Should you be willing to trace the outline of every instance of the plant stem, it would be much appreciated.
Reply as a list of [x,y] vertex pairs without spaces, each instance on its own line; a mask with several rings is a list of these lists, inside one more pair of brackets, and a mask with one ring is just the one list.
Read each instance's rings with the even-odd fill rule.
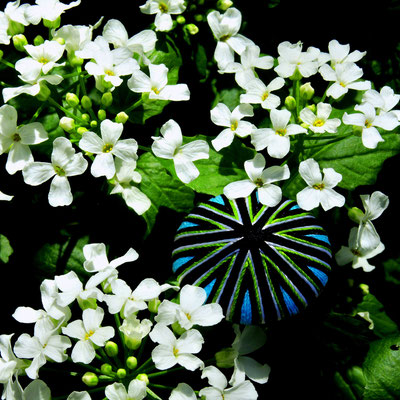
[[10,62],[3,59],[1,59],[0,62],[9,67],[13,69],[15,69],[15,65]]
[[83,125],[88,126],[88,123],[84,120],[77,116],[73,113],[61,105],[51,97],[48,97],[47,101],[53,106],[57,108],[75,120]]
[[141,97],[138,101],[137,101],[132,105],[123,111],[127,114],[131,111],[138,107],[142,104],[143,101]]

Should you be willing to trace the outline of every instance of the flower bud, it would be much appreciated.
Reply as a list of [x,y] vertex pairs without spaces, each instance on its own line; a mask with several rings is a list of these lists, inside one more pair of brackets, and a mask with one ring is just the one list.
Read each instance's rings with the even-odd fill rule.
[[118,113],[115,118],[115,122],[124,124],[129,118],[129,116],[124,112],[122,111]]
[[102,121],[106,119],[106,111],[103,109],[99,109],[97,115],[99,120]]
[[61,45],[65,45],[65,39],[61,37],[59,37],[54,40],[59,43]]
[[90,115],[87,113],[85,113],[81,115],[81,117],[85,122],[89,122],[90,120]]
[[102,364],[100,369],[103,374],[108,375],[111,373],[112,373],[112,366],[110,364],[106,363]]
[[226,11],[227,9],[233,5],[233,2],[230,0],[218,0],[217,4],[217,8],[222,11]]
[[186,30],[187,30],[190,35],[194,35],[198,33],[199,32],[199,28],[194,24],[193,23],[185,25]]
[[16,50],[19,51],[24,52],[25,50],[25,45],[29,44],[24,34],[17,34],[19,35],[14,35],[12,38],[13,44]]
[[76,67],[82,65],[84,61],[85,60],[79,57],[75,56],[75,54],[68,54],[68,60],[72,67]]
[[7,34],[11,36],[17,35],[25,32],[25,27],[24,25],[20,23],[15,21],[9,20],[9,22],[7,30]]
[[176,21],[177,23],[182,25],[185,24],[186,20],[184,16],[182,15],[178,15],[176,19]]
[[44,43],[45,39],[40,35],[38,35],[34,38],[33,43],[36,46],[38,46]]
[[364,295],[366,295],[370,293],[369,288],[370,287],[366,284],[360,284],[359,287],[362,291]]
[[65,116],[61,118],[59,122],[59,125],[64,131],[69,132],[73,131],[75,128],[75,122],[73,118],[67,117]]
[[175,321],[171,326],[172,330],[178,335],[181,335],[187,330],[182,327],[181,326],[178,321]]
[[148,374],[143,373],[142,374],[138,374],[136,377],[136,379],[140,380],[145,382],[147,386],[149,383],[149,379],[147,375]]
[[[84,135],[82,134],[86,132],[89,130],[85,127],[82,126],[77,128],[77,133],[80,135]],[[91,307],[84,307],[87,308],[93,308]]]
[[[78,296],[77,300],[80,307],[83,310],[91,308],[92,309],[96,309],[97,307],[97,300],[94,298],[82,299],[79,297]],[[88,130],[84,127],[79,127],[77,128],[77,132],[80,136],[81,135]]]
[[161,303],[161,301],[157,298],[153,298],[155,299],[151,299],[148,303],[148,308],[150,312],[156,314],[158,312],[158,308]]
[[99,125],[98,124],[97,120],[91,120],[90,122],[90,126],[91,128],[95,128]]
[[119,368],[117,371],[117,377],[121,379],[125,378],[127,374],[127,373],[126,369],[122,368]]
[[198,22],[202,22],[204,18],[202,14],[196,14],[194,17],[195,21]]
[[48,28],[53,29],[57,29],[60,25],[61,21],[61,17],[60,16],[58,17],[54,21],[46,20],[48,19],[43,19],[43,25]]
[[314,90],[309,82],[306,83],[300,86],[300,97],[306,100],[310,100],[314,95]]
[[289,95],[289,96],[286,97],[284,103],[287,109],[290,111],[294,110],[296,107],[296,101],[294,97]]
[[83,97],[82,95],[81,101],[82,107],[86,110],[88,110],[92,108],[92,101],[89,96],[85,95]]
[[97,385],[99,381],[99,379],[97,375],[95,373],[91,372],[86,372],[82,377],[82,379],[83,383],[90,387],[93,387]]
[[66,94],[66,102],[67,102],[69,106],[74,107],[78,106],[80,101],[79,100],[78,96],[74,93],[69,92],[69,93]]
[[358,366],[353,366],[347,371],[347,375],[349,379],[353,384],[357,384],[363,388],[365,387],[367,382],[366,381],[364,373],[362,369]]
[[237,357],[238,353],[232,348],[225,348],[215,354],[216,364],[219,368],[230,368],[234,366],[234,359]]
[[51,92],[50,90],[44,81],[41,81],[39,85],[40,85],[40,89],[39,93],[35,96],[39,101],[46,101],[51,94]]
[[4,53],[0,48],[0,61],[3,57]]
[[111,341],[108,341],[105,345],[105,351],[108,356],[113,357],[117,356],[118,354],[118,346],[115,342]]
[[348,216],[352,221],[356,223],[360,223],[362,220],[364,216],[364,215],[363,211],[356,207],[352,207],[352,208],[348,210]]
[[138,338],[130,337],[124,334],[124,340],[126,347],[132,350],[135,350],[139,348],[142,342],[141,339]]
[[133,356],[131,356],[127,358],[126,363],[127,367],[132,370],[136,368],[138,363],[137,360],[137,358]]
[[310,109],[314,114],[316,111],[316,105],[314,104],[310,104],[312,105],[308,105],[307,108]]
[[110,106],[112,106],[111,105],[113,101],[113,97],[112,92],[107,92],[103,94],[101,98],[101,105],[106,108]]

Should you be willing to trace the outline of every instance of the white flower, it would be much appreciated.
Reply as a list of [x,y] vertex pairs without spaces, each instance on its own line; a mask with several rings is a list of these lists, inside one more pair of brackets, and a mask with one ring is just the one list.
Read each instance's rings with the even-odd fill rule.
[[98,306],[96,309],[85,309],[82,314],[82,320],[77,320],[70,322],[67,326],[62,328],[62,332],[66,335],[79,340],[75,345],[70,356],[74,362],[80,362],[88,364],[95,358],[95,346],[103,347],[107,341],[113,337],[115,333],[114,328],[110,326],[100,327],[104,317],[104,310]]
[[197,400],[197,397],[194,391],[188,384],[184,383],[179,383],[176,388],[174,388],[171,392],[171,394],[168,400]]
[[321,204],[322,208],[326,211],[334,207],[342,207],[345,202],[345,197],[332,189],[342,180],[342,175],[338,173],[332,168],[323,168],[324,178],[322,176],[318,162],[311,158],[300,163],[299,168],[299,172],[301,176],[306,182],[308,186],[302,190],[297,195],[297,204],[303,209],[308,211],[317,207]]
[[371,88],[371,82],[367,81],[359,81],[363,74],[363,70],[354,63],[346,63],[342,64],[337,64],[334,69],[330,66],[326,64],[323,65],[318,69],[324,80],[334,82],[327,90],[326,94],[336,99],[347,93],[349,89],[358,90],[367,90]]
[[84,289],[81,281],[78,276],[73,270],[63,275],[55,276],[54,280],[55,280],[57,287],[61,292],[57,294],[57,299],[56,301],[59,306],[63,307],[67,306],[77,299],[79,303],[83,303],[89,299],[96,299],[102,301],[103,299],[103,294],[98,288]]
[[53,149],[51,157],[51,163],[45,162],[34,162],[27,165],[22,172],[25,183],[34,186],[40,185],[52,178],[48,198],[50,205],[54,207],[70,205],[73,199],[69,182],[68,177],[74,176],[82,174],[87,168],[88,164],[81,153],[76,154],[71,142],[66,137],[57,137],[53,143]]
[[129,37],[125,27],[119,20],[114,19],[110,19],[105,25],[103,29],[103,37],[116,48],[127,48],[132,54],[135,53],[142,57],[144,62],[147,64],[149,62],[145,55],[154,50],[157,39],[157,35],[153,30],[147,29],[142,31],[131,37]]
[[278,107],[281,102],[280,97],[270,92],[272,92],[281,89],[285,83],[284,79],[280,77],[276,77],[266,86],[260,79],[256,78],[243,82],[243,88],[245,89],[246,93],[240,95],[240,103],[261,104],[261,108],[268,109],[274,109]]
[[28,377],[32,379],[38,379],[38,369],[45,364],[47,360],[49,360],[60,363],[65,361],[67,358],[66,349],[71,348],[71,343],[70,339],[64,336],[55,334],[52,332],[45,329],[39,325],[36,325],[33,337],[25,333],[19,336],[14,346],[14,352],[17,357],[24,358],[33,359],[31,364],[25,371]]
[[272,68],[274,64],[274,59],[270,56],[260,56],[260,50],[259,46],[253,44],[246,46],[245,50],[241,53],[240,58],[240,63],[236,62],[229,63],[222,72],[229,73],[235,73],[235,79],[239,86],[244,87],[247,82],[251,79],[257,78],[254,71],[256,67],[257,68],[266,70]]
[[[17,358],[12,350],[11,339],[14,334],[2,334],[0,337],[0,383],[4,385],[4,392],[7,392],[8,386],[12,386],[13,382],[13,376],[19,375],[26,366],[26,362]],[[4,395],[0,398],[4,398]]]
[[218,303],[204,304],[207,298],[206,292],[203,288],[191,285],[186,285],[180,290],[179,305],[166,299],[161,303],[158,309],[158,314],[155,318],[156,321],[165,324],[171,324],[177,321],[181,327],[187,330],[191,328],[195,325],[206,326],[210,326],[218,324],[224,317],[222,309]]
[[267,148],[267,151],[270,156],[276,158],[283,158],[290,152],[290,136],[303,133],[307,133],[307,130],[299,125],[295,124],[288,124],[292,114],[287,110],[282,110],[272,109],[270,112],[270,117],[272,124],[272,128],[260,128],[251,133],[251,142],[257,151]]
[[90,394],[86,391],[82,391],[78,392],[79,391],[74,391],[68,396],[67,400],[91,400],[91,398]]
[[253,384],[249,381],[244,381],[227,389],[228,383],[226,377],[219,369],[212,365],[204,368],[202,372],[202,378],[207,378],[210,385],[211,385],[200,390],[199,395],[206,400],[215,400],[219,399],[230,400],[254,400],[258,398],[258,394]]
[[369,250],[375,249],[380,243],[380,237],[371,221],[377,219],[385,211],[389,204],[389,198],[383,193],[379,191],[375,191],[370,195],[360,195],[363,204],[364,212],[359,209],[355,220],[359,223],[358,232],[358,244],[362,249]]
[[268,381],[271,368],[266,364],[261,364],[247,355],[259,349],[266,343],[266,336],[264,331],[258,326],[248,325],[241,332],[239,325],[234,324],[233,328],[235,332],[235,338],[232,347],[236,354],[234,361],[234,370],[229,383],[234,386],[244,381],[246,377],[260,384],[264,384]]
[[179,179],[184,183],[189,183],[199,176],[199,171],[196,167],[193,162],[200,159],[205,159],[209,158],[209,147],[206,141],[202,140],[195,140],[183,145],[182,144],[183,139],[181,129],[179,125],[174,120],[170,119],[160,128],[161,137],[152,137],[154,141],[151,148],[154,154],[158,157],[168,159],[172,159],[174,163],[176,173]]
[[273,166],[265,169],[265,159],[263,155],[258,152],[253,159],[245,161],[244,166],[246,172],[249,178],[244,180],[233,182],[224,187],[223,193],[230,199],[234,199],[248,196],[255,190],[257,190],[258,198],[261,203],[270,207],[277,205],[280,201],[282,197],[282,193],[281,188],[273,183],[281,180],[288,179],[291,174],[287,165],[281,166]]
[[137,93],[149,93],[149,99],[160,100],[183,101],[189,100],[190,96],[190,92],[188,86],[185,84],[168,85],[168,68],[163,64],[155,65],[157,64],[148,64],[149,76],[140,70],[135,70],[130,78],[127,82],[129,89]]
[[242,138],[247,136],[251,133],[253,126],[250,122],[242,121],[242,118],[254,115],[252,106],[248,104],[241,104],[238,106],[231,112],[227,106],[223,103],[219,103],[210,112],[212,122],[218,126],[227,127],[221,132],[220,132],[216,138],[211,141],[216,151],[218,151],[225,147],[228,147],[233,141],[235,135],[236,135]]
[[340,119],[336,118],[329,119],[332,110],[332,106],[327,103],[318,103],[317,106],[316,114],[307,107],[300,111],[300,117],[303,122],[307,124],[309,129],[315,133],[322,133],[327,132],[332,133],[336,133],[338,128],[341,123]]
[[123,124],[114,122],[107,119],[100,123],[101,137],[100,137],[95,133],[90,131],[84,132],[80,141],[79,142],[79,147],[83,150],[91,153],[96,154],[95,158],[91,166],[91,172],[94,177],[104,176],[108,179],[112,179],[116,172],[115,165],[114,156],[126,161],[136,160],[138,145],[136,140],[132,138],[130,139],[119,140],[123,130]]
[[58,0],[35,0],[36,5],[31,6],[26,9],[25,14],[26,20],[35,25],[39,24],[42,19],[50,21],[55,21],[66,10],[79,5],[81,2],[81,0],[74,1],[67,5],[62,3]]
[[359,242],[358,233],[358,227],[353,227],[350,231],[348,242],[348,247],[342,245],[341,248],[335,255],[336,262],[341,266],[351,263],[353,269],[362,268],[365,272],[369,272],[375,269],[375,266],[371,265],[368,261],[368,259],[372,258],[384,251],[385,247],[380,241],[378,245],[371,249],[366,249],[361,247]]
[[374,106],[369,103],[363,103],[361,104],[357,104],[354,109],[361,112],[349,114],[345,112],[342,118],[344,124],[358,126],[362,128],[362,143],[366,148],[375,149],[379,142],[383,142],[384,140],[377,128],[381,128],[385,130],[390,131],[397,127],[400,123],[394,113],[386,113],[377,115]]
[[294,76],[296,72],[300,74],[301,77],[310,77],[318,72],[318,58],[320,54],[320,50],[313,47],[309,47],[306,52],[302,52],[302,43],[300,42],[293,44],[286,41],[278,44],[278,51],[279,55],[278,60],[278,65],[274,69],[279,76],[283,78],[289,78]]
[[139,7],[142,12],[146,14],[155,14],[155,23],[156,30],[161,31],[168,31],[172,29],[173,25],[171,14],[180,14],[185,11],[186,5],[184,0],[147,0],[145,4]]
[[125,343],[129,348],[133,349],[137,349],[140,345],[142,339],[148,335],[151,330],[153,323],[149,319],[145,319],[139,320],[135,314],[132,314],[125,318],[124,318],[123,322],[119,329],[124,335],[124,339]]
[[[0,44],[8,45],[12,36],[17,32],[23,30],[23,26],[29,25],[29,23],[26,19],[24,15],[25,9],[30,6],[27,4],[20,5],[20,0],[15,0],[17,1],[8,2],[5,8],[4,7],[4,12],[0,10]],[[18,25],[22,25],[22,28],[18,26]]]
[[366,52],[361,52],[357,50],[350,53],[350,44],[341,45],[337,40],[331,40],[328,45],[328,49],[330,57],[330,64],[334,69],[337,64],[348,63],[354,63],[358,61],[365,56]]
[[166,290],[171,287],[166,287],[159,285],[159,283],[152,278],[146,278],[139,283],[139,284],[133,291],[126,282],[120,279],[115,280],[111,284],[113,295],[106,295],[104,299],[108,306],[111,314],[122,312],[122,316],[125,318],[138,311],[141,310],[147,309],[147,304],[146,302],[156,298],[160,295],[163,290]]
[[174,334],[165,324],[157,323],[149,335],[153,342],[159,343],[159,345],[154,348],[151,355],[157,369],[164,370],[168,369],[178,364],[189,370],[193,371],[198,368],[202,368],[204,364],[195,354],[201,350],[204,339],[198,330],[192,329],[186,331],[177,339]]
[[92,60],[85,64],[85,68],[88,73],[95,78],[96,86],[97,89],[102,92],[106,91],[107,89],[112,90],[122,84],[123,80],[121,76],[131,75],[135,71],[140,69],[138,62],[132,57],[132,53],[129,49],[120,47],[116,49],[111,50],[106,38],[99,36],[92,42],[87,43],[83,49],[75,53],[78,57],[85,58],[89,58]]
[[131,183],[141,183],[141,175],[135,170],[136,166],[136,160],[125,161],[116,157],[115,162],[116,174],[113,182],[114,186],[110,193],[111,194],[120,193],[128,206],[132,208],[138,215],[141,215],[149,209],[151,205],[150,199],[138,188]]
[[104,282],[108,286],[116,279],[118,274],[117,267],[125,263],[135,261],[139,255],[132,247],[124,255],[109,262],[106,253],[106,247],[104,243],[94,243],[83,246],[83,254],[85,258],[83,266],[86,271],[92,273],[96,273],[86,283],[86,289],[92,288]]
[[226,66],[233,62],[234,62],[234,53],[241,55],[248,45],[255,45],[252,41],[238,33],[241,26],[242,16],[240,11],[233,7],[231,7],[222,14],[215,10],[210,12],[207,16],[208,23],[214,35],[218,42],[214,53],[214,57],[218,64],[219,70],[224,71]]
[[0,191],[0,201],[11,201],[14,196],[13,195],[9,195],[5,194],[4,193]]
[[391,112],[395,114],[398,120],[400,117],[400,110],[392,110],[398,103],[400,99],[400,94],[395,94],[393,89],[388,86],[383,86],[379,93],[376,89],[367,90],[363,95],[362,102],[366,102],[372,104],[377,110],[377,114],[381,115],[385,113]]
[[20,127],[17,126],[17,110],[12,106],[5,104],[0,109],[0,155],[8,150],[8,156],[6,165],[6,169],[9,174],[15,174],[16,172],[21,170],[27,165],[33,161],[33,157],[29,146],[40,143],[48,139],[48,135],[41,123],[37,122],[27,124]]
[[28,400],[33,399],[47,400],[51,400],[51,393],[50,389],[45,382],[39,379],[36,379],[30,383],[23,389],[16,380],[17,386],[18,387],[14,388],[15,391],[11,397],[7,397],[8,400],[20,399],[24,399]]
[[123,383],[114,383],[106,387],[105,392],[107,399],[112,400],[140,400],[144,399],[147,395],[146,388],[146,382],[136,379],[132,379],[128,386],[128,390],[127,391]]

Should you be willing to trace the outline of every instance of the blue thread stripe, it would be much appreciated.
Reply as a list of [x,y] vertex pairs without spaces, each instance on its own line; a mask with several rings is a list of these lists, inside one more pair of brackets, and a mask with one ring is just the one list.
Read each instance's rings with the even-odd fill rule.
[[312,272],[321,282],[324,286],[325,286],[328,280],[328,276],[323,272],[320,270],[316,268],[314,268],[310,266],[307,267],[312,271]]
[[290,211],[296,210],[300,208],[298,205],[294,205],[294,206],[290,208]]
[[216,278],[214,278],[211,282],[204,287],[205,292],[206,290],[206,296],[207,294],[206,300],[207,300],[213,288],[216,281]]
[[248,289],[245,293],[241,309],[241,316],[240,323],[246,325],[250,325],[252,321],[252,317],[251,304],[249,291]]
[[330,243],[329,239],[326,235],[316,234],[308,234],[304,236],[306,236],[311,237],[324,242],[330,245]]
[[225,204],[223,199],[221,195],[219,195],[210,199],[209,200],[209,201],[214,202],[218,204],[224,205]]
[[282,293],[284,300],[285,303],[288,309],[290,315],[293,315],[298,313],[299,311],[298,307],[296,305],[293,301],[292,299],[286,291],[280,286],[280,289]]
[[181,267],[188,262],[194,258],[195,257],[189,256],[187,257],[183,257],[178,259],[174,261],[172,266],[173,272],[175,272]]
[[183,229],[193,227],[198,226],[198,224],[188,221],[183,221],[185,222],[182,222],[178,229],[178,231]]

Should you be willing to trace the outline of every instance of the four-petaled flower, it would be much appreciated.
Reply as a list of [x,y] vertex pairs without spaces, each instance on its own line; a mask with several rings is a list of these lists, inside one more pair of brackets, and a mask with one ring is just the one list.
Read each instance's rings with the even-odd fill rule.
[[173,25],[173,21],[171,15],[177,14],[181,14],[186,9],[186,5],[184,0],[147,0],[145,4],[139,7],[141,11],[145,14],[155,14],[155,19],[154,23],[157,31],[168,31],[172,29]]
[[341,123],[340,119],[336,118],[329,119],[332,110],[332,106],[327,103],[318,103],[316,107],[316,113],[307,107],[300,111],[300,117],[303,122],[307,124],[309,129],[315,133],[322,133],[327,132],[332,133],[336,133],[337,129]]
[[288,179],[291,174],[287,165],[281,166],[273,166],[265,169],[265,159],[263,155],[258,152],[253,159],[245,161],[244,167],[249,179],[246,179],[232,182],[225,186],[223,192],[230,199],[234,199],[248,196],[255,190],[257,190],[257,194],[260,202],[265,205],[272,207],[276,205],[281,201],[282,195],[281,188],[273,183],[282,180]]
[[332,189],[342,180],[342,175],[338,173],[332,168],[323,168],[324,178],[322,176],[318,162],[311,158],[300,163],[299,168],[299,172],[301,176],[306,182],[308,186],[299,192],[297,194],[297,204],[303,209],[308,211],[317,207],[321,204],[322,208],[326,211],[334,207],[342,207],[345,202],[345,197]]
[[140,400],[144,399],[147,395],[146,388],[146,383],[138,379],[132,379],[129,384],[127,390],[124,385],[124,384],[117,382],[110,385],[106,387],[105,392],[107,399],[112,400]]
[[188,183],[198,177],[200,172],[192,162],[201,159],[205,159],[209,158],[209,146],[205,140],[194,140],[183,145],[183,138],[180,126],[175,121],[171,119],[160,128],[161,137],[152,137],[154,141],[151,148],[154,154],[158,157],[166,159],[173,159],[175,170],[178,177],[183,183]]

